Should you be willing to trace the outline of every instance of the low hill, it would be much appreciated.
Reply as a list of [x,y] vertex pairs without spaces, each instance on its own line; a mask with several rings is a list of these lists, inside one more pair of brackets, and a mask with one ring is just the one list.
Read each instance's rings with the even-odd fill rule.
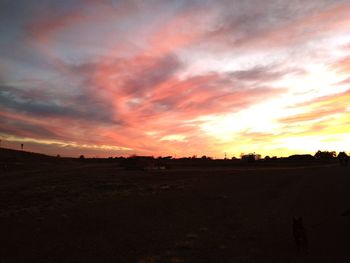
[[39,160],[45,160],[54,159],[57,157],[50,156],[43,154],[31,152],[15,150],[6,148],[0,148],[0,161],[12,161]]

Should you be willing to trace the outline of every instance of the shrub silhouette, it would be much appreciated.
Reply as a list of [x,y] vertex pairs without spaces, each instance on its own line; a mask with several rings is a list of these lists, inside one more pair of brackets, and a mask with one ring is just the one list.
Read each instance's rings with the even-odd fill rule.
[[298,161],[311,161],[315,159],[315,157],[309,154],[294,154],[296,155],[292,155],[286,158],[289,160]]

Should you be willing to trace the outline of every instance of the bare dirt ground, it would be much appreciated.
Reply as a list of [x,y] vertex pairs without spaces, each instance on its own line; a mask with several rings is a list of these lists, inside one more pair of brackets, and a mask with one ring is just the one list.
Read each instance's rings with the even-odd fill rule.
[[[19,163],[0,174],[0,262],[209,262],[338,262],[350,262],[350,220],[340,215],[350,208],[350,167],[341,167],[336,164],[316,167],[241,168],[175,169],[156,171],[124,171],[114,164],[89,164],[73,161],[64,163],[36,162],[27,165]],[[295,247],[292,232],[292,216],[303,216],[309,239],[310,249],[308,254],[299,253]]]

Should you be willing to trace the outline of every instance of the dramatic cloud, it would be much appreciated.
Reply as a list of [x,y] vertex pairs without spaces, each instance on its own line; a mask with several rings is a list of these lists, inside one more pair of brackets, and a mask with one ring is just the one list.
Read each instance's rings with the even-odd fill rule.
[[221,157],[225,151],[236,156],[243,152],[256,152],[272,155],[286,155],[298,152],[312,152],[321,149],[349,151],[350,126],[349,121],[350,37],[350,2],[343,0],[323,0],[279,1],[275,0],[219,1],[149,1],[81,0],[77,1],[30,0],[26,1],[2,1],[0,9],[0,135],[9,148],[24,142],[32,150],[53,154],[105,156],[138,154],[187,156],[197,154]]

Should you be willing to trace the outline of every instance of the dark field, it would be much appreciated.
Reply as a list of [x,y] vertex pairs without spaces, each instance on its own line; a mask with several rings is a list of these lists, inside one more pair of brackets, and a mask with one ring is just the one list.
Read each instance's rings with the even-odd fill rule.
[[[126,171],[113,162],[98,163],[56,158],[21,156],[14,159],[5,158],[2,152],[2,168],[0,178],[0,262],[211,262],[350,262],[350,221],[341,214],[350,208],[350,167],[342,167],[335,163],[306,165],[292,164],[259,166],[254,164],[234,167],[173,167],[167,170]],[[310,248],[308,254],[298,252],[295,246],[292,233],[292,216],[302,216],[308,233]]]

